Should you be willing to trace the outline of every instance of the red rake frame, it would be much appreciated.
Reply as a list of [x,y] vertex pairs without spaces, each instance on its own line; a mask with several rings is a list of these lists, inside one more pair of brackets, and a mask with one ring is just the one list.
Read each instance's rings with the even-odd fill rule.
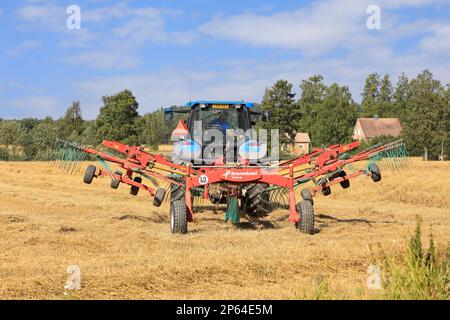
[[[93,177],[105,176],[133,187],[147,191],[151,197],[155,197],[156,189],[138,181],[133,180],[133,174],[138,174],[185,187],[185,198],[189,222],[193,222],[195,218],[193,208],[191,193],[194,188],[204,188],[203,198],[208,198],[208,187],[212,184],[225,183],[232,186],[253,183],[265,183],[269,185],[288,189],[289,199],[289,220],[294,223],[300,222],[300,217],[297,211],[294,189],[300,181],[311,180],[342,170],[346,165],[356,162],[366,160],[380,152],[384,151],[385,147],[381,146],[358,153],[346,159],[340,156],[360,146],[357,141],[344,145],[334,145],[327,148],[315,148],[311,153],[281,163],[277,166],[273,167],[241,165],[235,166],[194,166],[190,164],[183,165],[173,163],[161,155],[157,155],[146,152],[142,146],[130,146],[114,141],[103,140],[103,145],[127,156],[124,159],[101,152],[91,148],[82,148],[81,150],[96,157],[100,160],[116,164],[126,171],[125,176],[102,169]],[[352,179],[361,175],[371,175],[367,170],[358,170],[349,175],[338,176],[331,180],[309,189],[312,196],[326,188],[341,182]],[[184,176],[183,181],[174,180],[158,171],[163,171]],[[295,170],[308,164],[308,170]],[[306,173],[298,175],[297,173],[302,171]],[[283,174],[283,170],[289,173]]]

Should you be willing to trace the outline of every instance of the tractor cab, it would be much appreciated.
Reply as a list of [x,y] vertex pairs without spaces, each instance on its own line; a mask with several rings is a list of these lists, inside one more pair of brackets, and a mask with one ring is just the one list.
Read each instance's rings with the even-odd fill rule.
[[[260,148],[253,139],[251,129],[256,123],[257,118],[262,114],[252,110],[255,104],[242,101],[193,101],[188,103],[182,108],[165,108],[166,119],[173,119],[173,113],[189,113],[189,117],[186,122],[180,120],[177,127],[172,134],[172,139],[174,143],[174,149],[172,160],[178,162],[184,162],[196,160],[197,163],[208,164],[216,164],[221,161],[225,162],[224,158],[226,153],[233,154],[232,162],[236,162],[243,152],[249,151],[252,147],[257,154]],[[212,149],[207,147],[212,143],[223,152],[217,157],[207,152]],[[232,135],[236,135],[231,139]]]

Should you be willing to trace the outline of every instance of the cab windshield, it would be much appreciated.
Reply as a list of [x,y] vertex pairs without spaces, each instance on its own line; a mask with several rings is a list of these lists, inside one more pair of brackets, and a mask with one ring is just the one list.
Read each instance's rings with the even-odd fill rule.
[[239,129],[248,130],[248,125],[246,119],[246,115],[244,112],[244,108],[238,108],[240,109],[232,108],[221,109],[215,108],[200,108],[198,107],[193,111],[189,130],[191,134],[194,134],[193,130],[194,128],[194,121],[202,121],[202,128],[203,132],[208,129],[218,129],[224,132],[229,129]]

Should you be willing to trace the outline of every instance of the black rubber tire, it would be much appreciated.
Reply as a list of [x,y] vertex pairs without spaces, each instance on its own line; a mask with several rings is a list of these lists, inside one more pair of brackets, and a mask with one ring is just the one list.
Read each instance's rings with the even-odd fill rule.
[[[139,192],[139,188],[135,186],[131,186],[130,190],[130,194],[134,196],[137,196]],[[142,177],[137,176],[137,177],[134,178],[134,181],[138,183],[142,183]]]
[[185,188],[182,186],[180,186],[175,184],[171,184],[171,191],[170,198],[171,202],[175,200],[178,200],[185,197]]
[[303,200],[308,201],[309,201],[313,204],[314,204],[313,197],[309,189],[302,189],[301,192],[301,196]]
[[[321,191],[324,196],[327,196],[331,194],[331,187],[326,187],[321,190]],[[327,183],[328,182],[324,179],[322,178],[318,180],[318,185],[322,186],[323,185]]]
[[[120,181],[113,178],[111,180],[111,188],[115,189],[119,189],[118,188],[120,184]],[[118,171],[116,171],[115,174],[118,175],[122,176],[122,172]]]
[[155,193],[155,195],[153,201],[153,205],[156,207],[160,207],[162,203],[163,202],[165,197],[166,191],[164,188],[158,188]]
[[371,179],[375,182],[377,182],[381,181],[382,176],[379,168],[375,163],[371,163],[368,168],[369,171],[371,175]]
[[[346,189],[350,187],[350,180],[345,180],[340,182],[340,186],[344,189]],[[345,171],[343,171],[343,170],[339,172],[339,177],[345,177],[347,175]]]
[[173,234],[179,233],[180,234],[186,234],[188,231],[188,226],[187,209],[185,201],[185,188],[176,184],[172,184],[171,187],[170,215],[170,229]]
[[314,209],[313,204],[309,201],[303,200],[298,203],[296,207],[299,215],[300,221],[296,224],[299,231],[307,234],[312,235],[315,233],[314,224]]
[[265,191],[268,187],[268,185],[264,183],[255,183],[247,186],[245,195],[244,200],[245,202],[244,207],[247,215],[254,217],[263,217],[268,215],[272,211],[272,207],[270,201],[270,197],[269,193]]
[[97,169],[94,165],[89,165],[86,170],[83,181],[87,184],[91,184],[93,180],[94,176],[95,178],[95,173]]

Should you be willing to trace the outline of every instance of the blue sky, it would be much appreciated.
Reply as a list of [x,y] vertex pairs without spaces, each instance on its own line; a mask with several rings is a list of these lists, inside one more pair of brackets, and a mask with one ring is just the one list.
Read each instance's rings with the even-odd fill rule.
[[[73,100],[80,100],[85,118],[94,118],[98,113],[103,95],[110,95],[124,89],[131,89],[140,103],[139,110],[141,114],[169,105],[185,103],[190,98],[260,101],[265,89],[279,79],[284,78],[294,83],[296,93],[301,80],[315,74],[323,74],[327,83],[337,82],[349,86],[356,101],[360,101],[360,95],[365,78],[370,72],[389,73],[395,81],[403,71],[411,78],[427,67],[445,84],[450,82],[450,0],[333,0],[313,1],[237,0],[217,1],[210,0],[172,1],[119,1],[97,0],[45,1],[41,0],[13,1],[0,0],[0,118],[42,117],[49,115],[55,118],[60,117]],[[67,7],[74,4],[81,8],[81,30],[67,30]],[[381,11],[381,30],[369,30],[365,24],[369,14],[365,11],[369,5],[377,5]]]

